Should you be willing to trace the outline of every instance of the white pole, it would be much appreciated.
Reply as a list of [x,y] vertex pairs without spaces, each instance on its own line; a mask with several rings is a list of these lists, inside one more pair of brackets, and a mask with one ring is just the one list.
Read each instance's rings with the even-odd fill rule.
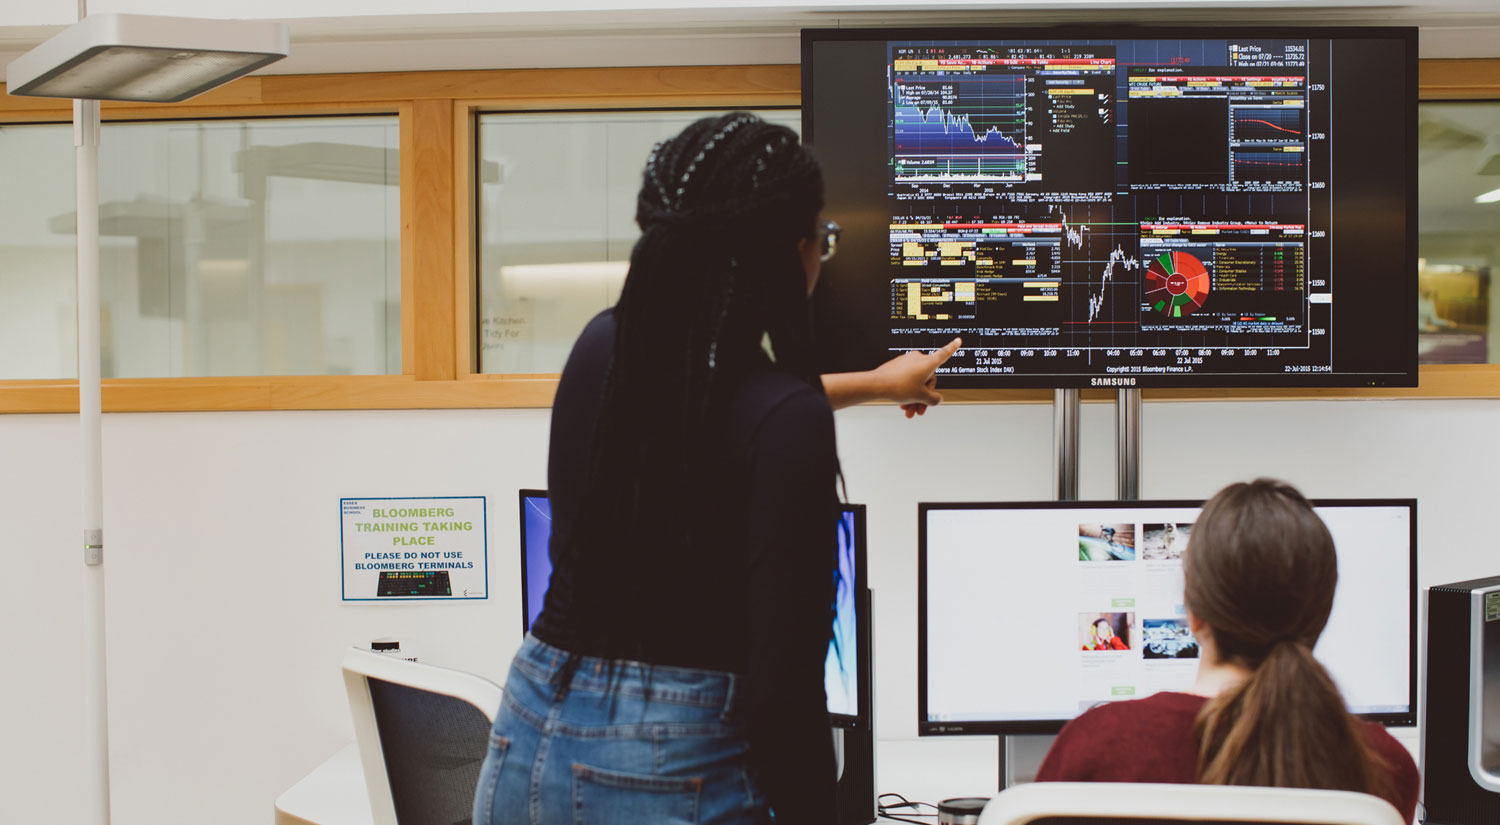
[[103,565],[103,529],[99,271],[99,226],[98,161],[101,105],[95,100],[74,100],[74,115],[76,159],[78,356],[79,407],[83,473],[83,536],[86,584],[85,625],[85,692],[86,748],[84,756],[84,790],[90,823],[106,825],[110,822],[105,617],[105,573]]

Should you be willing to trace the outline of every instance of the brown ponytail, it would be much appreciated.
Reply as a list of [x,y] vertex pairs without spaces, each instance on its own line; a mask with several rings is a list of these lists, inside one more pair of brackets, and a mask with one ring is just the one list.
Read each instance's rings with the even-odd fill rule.
[[1184,562],[1187,609],[1210,629],[1219,660],[1249,668],[1249,679],[1211,700],[1198,715],[1194,728],[1199,746],[1198,772],[1201,783],[1347,790],[1376,794],[1399,806],[1382,779],[1382,762],[1365,742],[1360,721],[1349,713],[1337,687],[1311,651],[1330,614],[1338,568],[1332,538],[1308,502],[1290,485],[1265,479],[1228,487],[1209,501],[1194,528]]

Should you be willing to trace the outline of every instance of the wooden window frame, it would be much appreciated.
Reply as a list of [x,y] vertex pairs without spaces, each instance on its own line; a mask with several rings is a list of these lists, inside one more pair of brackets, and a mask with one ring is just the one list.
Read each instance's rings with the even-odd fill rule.
[[[398,375],[106,379],[102,391],[105,412],[502,408],[550,407],[558,376],[477,374],[476,256],[476,134],[478,113],[604,109],[779,107],[800,105],[800,68],[795,65],[736,66],[412,72],[247,77],[185,103],[165,105],[105,104],[104,120],[193,119],[396,113],[399,118],[402,372]],[[1500,398],[1500,365],[1423,365],[1417,389],[1144,390],[1144,399],[1170,401],[1434,398]],[[1422,100],[1500,100],[1500,59],[1420,60],[1419,95]],[[76,380],[0,380],[0,413],[76,413]],[[65,123],[71,120],[71,102],[0,95],[0,123]],[[1038,403],[1052,400],[1051,390],[951,390],[946,398],[959,403]],[[1113,392],[1088,390],[1084,400],[1111,400]]]

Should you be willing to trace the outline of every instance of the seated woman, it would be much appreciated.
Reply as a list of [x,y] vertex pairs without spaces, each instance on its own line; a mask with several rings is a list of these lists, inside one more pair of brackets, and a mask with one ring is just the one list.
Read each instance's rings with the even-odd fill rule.
[[1226,487],[1204,507],[1184,555],[1185,610],[1201,651],[1197,680],[1186,693],[1164,692],[1140,700],[1111,703],[1089,710],[1064,727],[1037,773],[1037,781],[1161,782],[1338,789],[1369,793],[1390,801],[1409,822],[1413,820],[1420,778],[1409,752],[1380,726],[1351,716],[1332,679],[1311,652],[1330,615],[1338,576],[1334,544],[1323,522],[1296,489],[1277,481],[1261,480]]

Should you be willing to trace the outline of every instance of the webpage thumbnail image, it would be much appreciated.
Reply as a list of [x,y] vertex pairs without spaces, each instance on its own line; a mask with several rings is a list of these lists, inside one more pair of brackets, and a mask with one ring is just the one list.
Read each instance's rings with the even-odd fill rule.
[[1131,643],[1135,614],[1126,612],[1114,612],[1110,613],[1079,613],[1079,640],[1084,651],[1128,651],[1135,648]]
[[1078,557],[1080,561],[1089,562],[1132,561],[1136,558],[1135,543],[1135,526],[1131,524],[1080,524],[1078,528]]
[[1185,618],[1165,618],[1163,619],[1144,619],[1142,623],[1142,654],[1144,659],[1197,659],[1199,655],[1199,648]]
[[1144,524],[1141,545],[1141,555],[1144,560],[1153,561],[1180,561],[1186,549],[1193,524],[1168,523],[1162,524]]

